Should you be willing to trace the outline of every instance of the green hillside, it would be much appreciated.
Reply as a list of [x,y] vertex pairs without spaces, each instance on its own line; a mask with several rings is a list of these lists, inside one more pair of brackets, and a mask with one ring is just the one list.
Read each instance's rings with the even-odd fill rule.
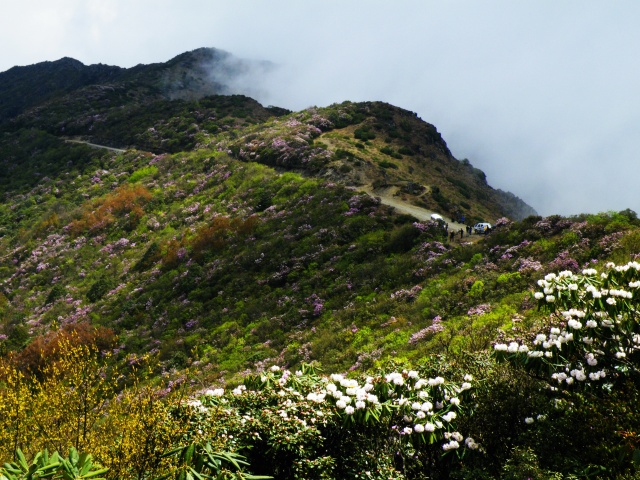
[[[249,97],[204,89],[202,63],[225,55],[205,49],[179,56],[166,64],[129,68],[84,66],[70,59],[0,72],[0,104],[3,117],[0,147],[0,460],[11,462],[19,447],[31,462],[44,448],[66,455],[70,446],[92,454],[108,478],[248,478],[246,472],[286,479],[563,478],[634,478],[638,451],[636,311],[634,266],[618,271],[606,262],[625,265],[640,253],[640,222],[633,211],[542,218],[515,195],[491,188],[483,172],[452,155],[438,130],[413,113],[381,102],[343,103],[295,112],[261,105]],[[496,227],[487,235],[449,235],[440,224],[398,212],[389,199],[463,223],[490,222]],[[12,100],[23,85],[39,82],[53,68],[74,68],[78,75],[51,75],[52,84],[26,99]],[[532,340],[550,328],[559,329],[545,338],[550,356],[527,356]],[[599,384],[563,381],[585,373],[607,374]],[[579,332],[590,318],[600,321],[587,337]],[[593,285],[605,296],[595,305],[589,301]],[[597,347],[573,346],[574,333]],[[603,370],[587,370],[597,356]],[[560,271],[569,283],[552,283]],[[63,475],[56,463],[50,475]],[[113,151],[83,142],[122,149]]]

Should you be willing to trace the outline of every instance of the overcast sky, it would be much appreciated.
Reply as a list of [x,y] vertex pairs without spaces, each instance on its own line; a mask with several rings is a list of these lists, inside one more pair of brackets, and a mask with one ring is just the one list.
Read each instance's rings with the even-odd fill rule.
[[486,173],[491,186],[515,193],[544,215],[632,209],[640,213],[640,18],[639,0],[594,1],[586,0],[315,0],[22,0],[3,3],[0,18],[0,70],[70,56],[86,64],[99,63],[128,67],[141,63],[163,62],[183,52],[201,47],[217,47],[243,58],[272,61],[281,67],[266,83],[259,101],[295,110],[345,101],[382,100],[412,111],[438,128],[456,158],[467,158]]

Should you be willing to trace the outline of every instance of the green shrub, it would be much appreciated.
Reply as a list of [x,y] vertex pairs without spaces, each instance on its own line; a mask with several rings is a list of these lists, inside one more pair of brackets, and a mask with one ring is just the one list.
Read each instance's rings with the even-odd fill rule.
[[95,302],[99,300],[104,297],[107,293],[115,287],[115,283],[113,280],[102,277],[91,285],[86,295],[87,299],[91,302]]
[[134,183],[146,177],[156,175],[158,172],[158,168],[154,165],[150,165],[152,166],[147,166],[137,170],[133,172],[130,176],[128,180],[130,183]]

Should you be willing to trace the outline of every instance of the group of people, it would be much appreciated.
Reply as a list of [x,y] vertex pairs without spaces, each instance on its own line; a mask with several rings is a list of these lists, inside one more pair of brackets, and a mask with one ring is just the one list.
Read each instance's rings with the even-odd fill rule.
[[[448,223],[444,223],[443,227],[446,233],[447,231],[449,241],[453,242],[458,234],[461,240],[464,236],[465,230],[468,237],[474,233],[474,228],[466,224],[464,228],[465,229],[461,228],[457,231],[450,229]],[[484,232],[477,232],[483,234],[487,234],[492,230],[489,228],[485,228]]]

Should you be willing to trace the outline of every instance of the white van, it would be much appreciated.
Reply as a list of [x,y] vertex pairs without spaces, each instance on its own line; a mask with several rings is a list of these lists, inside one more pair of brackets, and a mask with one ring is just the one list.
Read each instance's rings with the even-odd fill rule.
[[474,225],[473,229],[476,234],[481,234],[486,233],[486,231],[491,229],[492,225],[490,223],[486,223],[482,222],[484,223],[478,223]]

